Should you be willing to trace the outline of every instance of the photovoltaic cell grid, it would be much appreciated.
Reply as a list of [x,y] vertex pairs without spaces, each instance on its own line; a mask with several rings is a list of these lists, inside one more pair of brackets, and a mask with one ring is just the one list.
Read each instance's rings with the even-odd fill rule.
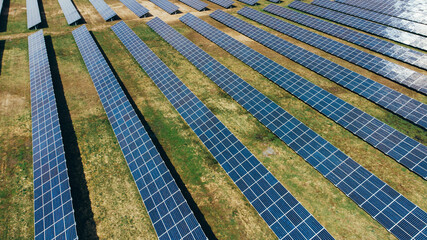
[[[422,127],[427,129],[427,105],[420,102],[359,74],[295,45],[256,27],[244,21],[228,16],[229,20],[234,24],[219,20],[232,28],[244,34],[277,52],[323,76],[340,85],[366,98],[390,111],[399,115],[408,120]],[[213,17],[221,13],[210,14]],[[240,25],[233,23],[238,21]]]
[[38,2],[37,0],[26,0],[27,16],[27,28],[30,29],[37,26],[37,25],[41,23],[41,19],[39,7]]
[[77,235],[70,188],[65,156],[54,91],[45,42],[42,29],[28,37],[31,98],[32,130],[33,158],[34,198],[34,233],[35,239],[77,239]]
[[[262,217],[279,238],[306,239],[334,239],[317,221],[282,185],[259,161],[216,117],[172,72],[124,23],[113,26],[113,29],[126,47],[179,113],[200,139]],[[157,30],[167,26],[156,17],[148,23],[150,27]]]
[[230,0],[207,0],[209,1],[225,8],[230,8],[234,3],[234,1]]
[[382,37],[398,42],[417,48],[427,51],[427,43],[426,38],[421,36],[379,24],[358,18],[327,9],[323,8],[310,4],[303,3],[299,1],[295,1],[287,6],[297,10],[301,11],[336,22],[354,28]]
[[67,21],[68,25],[70,25],[80,20],[81,18],[81,17],[71,0],[58,0],[58,1],[63,12]]
[[187,5],[199,11],[202,11],[207,8],[208,4],[203,2],[199,0],[180,0],[178,1],[182,2]]
[[106,4],[104,0],[89,0],[105,21],[107,21],[117,16],[117,14]]
[[[260,107],[254,115],[273,132],[316,169],[387,229],[399,238],[403,239],[413,237],[422,239],[426,237],[427,213],[412,203],[407,199],[343,153],[320,136],[280,108],[273,109],[272,104],[263,107],[262,95],[256,96],[256,92],[247,91],[243,90],[240,94],[253,98],[248,104],[256,108]],[[220,46],[230,46],[239,42],[205,22],[190,14],[185,14],[180,20],[204,36]],[[259,67],[272,65],[273,61],[258,61],[255,55],[248,55],[247,58],[258,63]],[[236,53],[244,55],[249,49],[243,47],[240,49],[236,48]],[[229,78],[229,87],[234,87]],[[243,87],[238,87],[232,91],[237,91]],[[217,73],[213,69],[211,73]],[[225,78],[228,75],[221,75]],[[287,74],[282,72],[282,76]]]
[[386,15],[371,11],[336,2],[332,2],[328,0],[316,0],[311,3],[313,4],[333,10],[375,22],[417,34],[427,36],[427,25],[422,24],[407,20],[387,15]]
[[250,5],[254,6],[253,5],[257,4],[258,0],[238,0],[241,2],[246,4]]
[[374,11],[393,16],[425,24],[427,24],[427,18],[424,13],[420,12],[416,12],[416,10],[423,9],[416,5],[402,4],[396,4],[396,2],[393,4],[386,4],[382,2],[369,1],[351,0],[335,0],[338,2],[358,7]]
[[179,7],[172,3],[167,0],[149,0],[152,2],[156,5],[161,8],[165,11],[170,14],[174,14],[177,10],[178,12]]
[[248,18],[294,38],[336,56],[355,64],[389,79],[406,86],[421,92],[427,95],[427,76],[386,60],[383,59],[350,46],[336,41],[313,32],[294,25],[249,8],[243,8],[238,13]]
[[139,3],[135,0],[120,0],[120,1],[140,18],[145,16],[149,11],[149,10],[144,7]]
[[[427,147],[403,134],[377,119],[324,90],[307,80],[293,73],[259,53],[232,38],[228,37],[223,32],[224,38],[231,42],[226,46],[224,41],[220,46],[269,79],[294,95],[334,121],[402,164],[425,179],[427,178]],[[218,10],[210,15],[215,19],[257,41],[260,39],[265,39],[272,42],[277,38],[276,46],[281,46],[286,48],[289,43],[281,43],[277,37],[264,31],[221,11]],[[269,17],[263,19],[274,18],[249,8],[242,8],[238,13],[247,17],[258,20],[264,15]]]
[[92,79],[112,127],[144,203],[157,234],[160,240],[167,239],[206,239],[205,235],[161,157],[130,103],[86,27],[82,26],[72,32],[81,54]]
[[310,16],[282,7],[271,4],[263,10],[289,20],[296,22],[300,24],[317,30],[358,45],[371,50],[396,59],[409,64],[416,66],[420,68],[427,69],[427,55],[418,51],[412,50],[387,41],[376,38],[350,29]]

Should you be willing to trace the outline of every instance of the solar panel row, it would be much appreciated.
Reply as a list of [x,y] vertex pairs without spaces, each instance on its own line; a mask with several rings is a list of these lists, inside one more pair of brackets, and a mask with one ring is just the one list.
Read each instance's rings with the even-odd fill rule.
[[170,14],[173,14],[177,12],[179,8],[179,7],[172,3],[167,0],[149,0],[152,2],[156,5],[161,8],[165,11]]
[[358,45],[371,50],[396,59],[409,64],[416,66],[420,68],[427,69],[427,55],[423,53],[380,39],[368,35],[348,28],[344,27],[307,15],[282,7],[272,4],[263,9],[265,11],[314,29],[328,34]]
[[42,30],[28,36],[29,65],[30,73],[31,105],[32,131],[33,157],[34,199],[34,236],[36,240],[41,239],[77,239],[76,227],[69,181],[64,150],[55,96],[45,42]]
[[249,8],[242,8],[238,13],[248,18],[289,36],[336,56],[355,64],[389,79],[406,86],[421,92],[427,95],[427,76],[404,67],[395,63],[388,61],[345,44],[336,41],[313,32],[294,25]]
[[182,2],[187,5],[199,11],[202,11],[206,9],[208,5],[208,4],[203,2],[199,0],[180,0],[178,1]]
[[280,3],[282,1],[280,0],[267,0],[274,3]]
[[[282,39],[241,20],[239,22],[241,25],[226,23],[220,20],[225,24],[260,43],[298,63],[346,88],[364,97],[394,113],[422,127],[427,129],[427,105],[420,102],[359,74],[330,61],[302,48],[292,44]],[[229,20],[238,21],[238,19],[229,15]],[[215,17],[215,14],[210,15]]]
[[39,9],[38,0],[26,0],[27,18],[27,28],[30,29],[34,27],[36,28],[41,22],[40,10]]
[[372,22],[344,14],[324,8],[319,7],[314,5],[305,3],[299,1],[295,1],[288,5],[288,6],[297,10],[301,11],[336,22],[345,25],[382,37],[401,43],[417,48],[427,51],[427,43],[426,38],[421,36],[403,31],[396,29]]
[[68,25],[75,23],[81,19],[81,17],[79,13],[71,0],[58,0],[58,1],[63,12],[67,21]]
[[89,0],[91,3],[103,18],[106,21],[110,20],[117,16],[117,14],[106,4],[104,0]]
[[135,0],[120,0],[120,1],[140,18],[146,16],[144,15],[148,14],[149,10],[144,7],[139,3]]
[[427,24],[427,18],[423,12],[416,12],[422,9],[417,5],[413,5],[403,4],[399,5],[395,3],[390,5],[379,2],[377,3],[374,1],[370,1],[348,0],[337,0],[337,2],[343,3],[354,6],[374,11],[393,16],[425,24]]
[[234,1],[230,0],[207,0],[209,1],[225,8],[229,8],[233,6],[232,5],[234,4]]
[[[266,57],[243,44],[230,39],[234,44],[222,47],[266,77],[308,104],[326,116],[330,118],[348,130],[424,178],[427,178],[427,147],[403,134],[377,119],[369,115],[303,78],[291,72],[282,66],[272,61]],[[211,17],[252,38],[256,39],[254,36],[265,39],[273,40],[275,35],[266,34],[257,28],[251,27],[247,23],[221,11],[215,11]],[[244,16],[251,16],[251,19],[256,19],[261,13],[255,10],[248,8],[243,8],[238,13]],[[250,58],[254,58],[261,62],[270,62],[270,65],[259,65],[259,62],[254,61]],[[245,53],[241,54],[237,49],[245,49]],[[279,42],[277,46],[287,47],[286,45]],[[286,75],[283,76],[277,75],[278,73]]]
[[[329,180],[388,230],[401,239],[418,238],[426,238],[427,214],[389,186],[306,126],[279,107],[231,72],[217,64],[217,66],[209,59],[208,66],[199,65],[201,69],[207,69],[208,76],[212,79],[218,73],[217,82],[240,103],[246,106],[250,112],[282,140]],[[265,66],[274,66],[272,60],[264,61],[254,54],[246,55],[251,49],[244,46],[239,42],[205,22],[189,13],[179,19],[190,27],[226,50],[245,57],[256,63],[255,68],[261,68]],[[272,69],[270,75],[277,74],[277,76],[290,76],[278,69]],[[201,54],[197,56],[197,62],[203,62],[204,56]]]
[[252,6],[257,4],[258,0],[238,0],[241,2],[249,5],[253,5]]
[[205,235],[172,176],[166,166],[141,122],[99,49],[91,35],[85,26],[75,29],[72,33],[94,84],[100,99],[120,146],[129,168],[135,181],[156,232],[160,240],[167,239],[206,239]]
[[311,3],[313,4],[333,10],[368,20],[399,29],[417,34],[427,36],[427,25],[422,24],[399,18],[387,15],[382,14],[368,10],[366,10],[348,5],[336,2],[332,2],[328,0],[316,0]]
[[[323,239],[333,239],[330,235],[316,220],[283,186],[259,161],[216,117],[174,74],[148,47],[145,43],[141,41],[135,33],[123,23],[120,23],[116,33],[125,46],[141,66],[200,139],[262,217],[279,238],[308,239],[312,238]],[[165,24],[156,17],[148,23],[151,28],[158,30],[165,28]]]

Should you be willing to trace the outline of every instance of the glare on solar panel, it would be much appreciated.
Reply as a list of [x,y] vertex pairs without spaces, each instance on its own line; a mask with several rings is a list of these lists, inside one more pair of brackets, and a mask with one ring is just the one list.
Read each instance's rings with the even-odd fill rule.
[[[235,99],[243,105],[248,106],[248,111],[253,111],[253,115],[278,136],[289,146],[355,202],[388,230],[400,239],[407,239],[414,237],[423,238],[427,237],[424,231],[427,226],[427,213],[412,203],[389,186],[328,142],[316,133],[291,116],[279,107],[269,104],[263,107],[264,103],[262,96],[251,90],[246,86],[235,84],[230,78],[221,80],[225,86],[226,91],[238,95]],[[274,62],[260,55],[224,33],[189,13],[180,18],[181,21],[221,47],[230,53],[242,56],[242,58],[249,59],[254,63],[254,69],[270,67],[270,76],[290,77],[296,74],[274,68]],[[221,69],[214,69],[210,63],[212,75],[219,73],[222,79],[229,74],[221,74]]]
[[75,23],[81,19],[81,17],[76,8],[71,0],[58,0],[59,3],[62,10],[64,14],[68,24],[70,25],[74,23]]
[[279,6],[272,4],[263,9],[265,11],[306,26],[328,34],[363,47],[382,54],[412,65],[416,66],[420,68],[427,69],[427,55],[421,52],[410,49],[363,33],[329,22],[310,16]]
[[75,29],[72,33],[100,98],[103,106],[133,177],[156,232],[160,240],[173,239],[206,239],[205,235],[189,206],[141,122],[109,66],[86,27],[86,26]]
[[106,21],[110,20],[117,16],[117,14],[106,4],[104,0],[89,0],[95,8],[103,18]]
[[27,18],[27,28],[30,29],[34,27],[36,28],[41,22],[41,18],[40,13],[38,2],[37,0],[26,0]]
[[301,11],[336,22],[345,25],[382,37],[404,44],[427,51],[427,43],[426,38],[421,36],[403,31],[372,22],[337,12],[310,4],[304,3],[299,1],[295,1],[288,5],[288,6],[297,10]]
[[61,132],[52,80],[46,46],[42,29],[28,37],[29,64],[30,72],[31,106],[32,130],[33,158],[34,200],[34,236],[35,240],[42,239],[77,239],[77,233],[69,181]]
[[[321,239],[334,239],[316,220],[283,186],[259,161],[216,117],[174,74],[148,47],[145,43],[140,40],[133,31],[123,23],[119,23],[112,28],[126,47],[144,70],[159,88],[212,154],[258,212],[280,239],[292,237],[294,239],[310,239],[315,236]],[[149,23],[152,28],[162,22],[156,18]]]
[[382,14],[368,10],[366,10],[348,5],[342,4],[337,2],[333,2],[328,0],[316,0],[311,3],[313,4],[333,10],[375,22],[392,27],[406,31],[425,36],[427,36],[427,25],[422,24],[399,18],[387,15]]

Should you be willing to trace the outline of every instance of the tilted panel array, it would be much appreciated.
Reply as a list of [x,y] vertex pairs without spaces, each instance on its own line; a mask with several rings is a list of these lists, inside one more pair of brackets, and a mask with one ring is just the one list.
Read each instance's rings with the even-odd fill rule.
[[26,0],[27,22],[27,28],[30,29],[34,27],[37,27],[41,22],[40,10],[39,9],[38,0]]
[[[305,79],[293,73],[259,53],[249,48],[243,44],[230,40],[234,43],[233,48],[230,45],[226,50],[230,52],[245,63],[269,79],[339,124],[351,132],[413,171],[425,179],[427,178],[427,147],[396,130],[386,124],[335,96]],[[283,43],[271,35],[247,23],[221,11],[217,11],[211,14],[211,17],[252,38],[259,41],[258,37],[276,43],[274,50],[279,45],[294,55],[294,51],[286,48],[289,43]],[[252,15],[251,19],[259,20],[261,13],[253,9],[245,8],[237,12],[245,16]],[[264,62],[271,62],[270,65],[259,66],[247,57],[252,55]],[[235,52],[234,48],[245,48],[247,52],[243,55],[239,55]],[[279,70],[293,77],[280,77],[280,75],[271,74]],[[264,20],[272,17],[265,15],[269,17]]]
[[427,51],[427,38],[414,34],[386,26],[362,19],[320,7],[310,4],[304,3],[299,1],[295,1],[288,5],[288,6],[297,10],[301,11],[336,22],[354,28],[382,37],[404,44]]
[[181,2],[199,11],[202,11],[206,9],[208,5],[208,4],[199,0],[178,0]]
[[282,1],[280,0],[267,0],[274,3],[280,3]]
[[417,51],[392,43],[345,27],[310,16],[282,7],[272,4],[263,9],[268,12],[289,20],[325,33],[374,51],[420,68],[427,69],[427,55],[421,52]]
[[106,4],[104,0],[89,0],[91,3],[102,17],[105,21],[107,21],[117,16],[117,14]]
[[144,7],[139,3],[135,0],[120,0],[120,1],[140,18],[145,16],[149,11],[148,9]]
[[408,20],[421,23],[423,24],[427,24],[427,18],[424,12],[417,12],[417,10],[421,10],[426,8],[423,8],[418,5],[409,5],[403,2],[397,5],[395,1],[393,4],[384,4],[384,2],[367,1],[353,0],[335,0],[338,2],[370,10],[389,15]]
[[28,37],[31,101],[32,134],[33,156],[34,200],[34,235],[36,240],[41,239],[77,239],[76,226],[66,162],[55,96],[45,41],[42,29]]
[[[355,202],[388,230],[401,239],[407,239],[411,237],[426,238],[427,213],[418,207],[349,157],[288,113],[273,103],[262,106],[267,98],[248,85],[240,85],[229,77],[231,73],[221,75],[223,84],[229,93],[237,92],[237,99],[246,98],[248,108],[254,115],[258,119],[283,141]],[[263,59],[246,46],[205,22],[190,14],[185,14],[180,20],[207,38],[220,46],[225,50],[244,57],[248,61],[254,62],[254,69],[272,66],[270,74],[291,79],[295,74],[278,69],[273,69],[274,61],[267,59]],[[211,75],[219,74],[222,69],[214,69],[212,63],[208,68]]]
[[[237,18],[227,15],[231,22],[220,21],[238,31],[259,42],[269,48],[279,53],[340,85],[366,98],[392,112],[426,129],[427,129],[427,105],[424,104],[386,86],[374,81],[311,52],[288,42],[283,39],[256,27],[242,20],[238,21]],[[221,14],[226,15],[225,13],[218,11],[214,14],[210,14],[213,17]],[[237,22],[242,25],[235,24]]]
[[81,17],[79,13],[71,0],[58,0],[58,1],[67,21],[68,25],[75,23],[81,19]]
[[257,4],[258,0],[238,0],[241,2],[246,4],[250,5],[254,6],[253,5]]
[[170,14],[173,14],[177,12],[179,8],[179,7],[172,3],[167,0],[149,0],[153,3],[164,10],[165,11]]
[[209,1],[225,8],[230,8],[234,3],[234,1],[230,0],[207,0]]
[[313,4],[333,10],[368,20],[399,29],[417,34],[427,36],[427,25],[422,24],[399,18],[387,15],[382,14],[368,10],[363,9],[336,2],[332,2],[328,0],[316,0],[311,3]]
[[329,53],[380,75],[396,82],[423,93],[427,95],[427,76],[397,64],[375,56],[366,52],[315,33],[297,26],[275,18],[255,10],[248,8],[244,8],[238,11],[238,13],[248,18],[271,28],[296,39]]
[[[113,29],[129,51],[170,102],[216,159],[249,201],[279,238],[308,239],[334,239],[317,221],[283,186],[260,162],[215,116],[174,74],[148,47],[145,43],[140,40],[123,22],[113,27]],[[157,17],[148,24],[153,28],[161,22]]]
[[92,79],[103,106],[133,177],[159,239],[206,239],[205,235],[172,176],[145,129],[114,75],[85,25],[72,32],[86,66]]

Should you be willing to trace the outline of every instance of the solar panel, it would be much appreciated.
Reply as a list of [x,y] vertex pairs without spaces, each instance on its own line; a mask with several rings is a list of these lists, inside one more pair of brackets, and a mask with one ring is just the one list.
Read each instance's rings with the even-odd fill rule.
[[75,23],[81,19],[81,17],[71,0],[58,0],[58,1],[63,12],[67,21],[68,25]]
[[[334,239],[317,221],[283,186],[259,161],[216,117],[174,74],[138,37],[125,23],[121,22],[112,27],[113,30],[137,61],[200,139],[258,212],[277,236],[281,239],[310,239],[315,236],[319,239]],[[156,17],[148,23],[153,28],[162,22]]]
[[368,10],[366,10],[359,8],[343,4],[336,2],[332,2],[328,0],[316,0],[311,3],[313,4],[333,10],[337,11],[357,17],[392,27],[406,31],[425,36],[427,36],[427,25],[422,24],[399,18],[387,15],[382,14]]
[[230,8],[234,3],[234,1],[230,0],[207,0],[209,1],[225,8]]
[[253,5],[257,4],[258,0],[238,0],[241,2],[246,4],[250,5],[254,6]]
[[153,3],[164,10],[165,11],[170,14],[173,14],[177,12],[179,8],[179,7],[172,3],[167,0],[149,0]]
[[294,25],[249,8],[244,8],[238,11],[239,14],[273,29],[310,45],[318,48],[333,55],[341,58],[396,82],[421,92],[427,95],[427,76],[373,55],[345,44],[335,41],[331,39]]
[[77,239],[76,225],[75,220],[65,156],[53,85],[43,31],[41,30],[28,37],[29,64],[30,74],[31,104],[32,130],[33,160],[34,198],[34,237],[36,240],[41,239]]
[[118,15],[106,4],[104,0],[89,0],[105,21],[112,19]]
[[144,7],[139,3],[135,0],[120,0],[120,1],[140,18],[146,16],[144,15],[148,14],[149,10]]
[[393,16],[425,24],[427,24],[427,17],[425,16],[425,12],[419,12],[419,10],[426,9],[416,5],[410,5],[406,3],[403,3],[399,5],[395,4],[385,4],[381,2],[376,3],[375,1],[362,1],[358,0],[354,1],[348,0],[335,0],[338,2],[374,11]]
[[[210,62],[208,66],[201,65],[201,69],[205,68],[211,76],[219,75],[218,81],[230,95],[235,96],[235,100],[246,106],[249,111],[283,141],[355,202],[388,230],[399,238],[403,239],[413,237],[423,238],[427,237],[425,231],[427,224],[427,213],[412,203],[374,175],[347,156],[316,133],[278,106],[257,91],[238,77],[221,65]],[[274,67],[274,61],[267,59],[262,59],[249,48],[207,23],[188,13],[179,19],[207,38],[225,49],[240,55],[256,63],[256,68],[271,67],[270,74],[287,78],[296,74],[290,74]],[[203,62],[201,53],[197,61]],[[228,46],[239,46],[231,50]],[[180,45],[184,40],[179,40]],[[192,48],[191,53],[196,51]]]
[[34,27],[36,28],[41,22],[41,18],[40,13],[38,2],[37,0],[26,0],[27,18],[27,28],[30,29]]
[[180,0],[178,1],[182,2],[187,5],[199,11],[202,11],[206,9],[208,5],[208,4],[203,2],[199,0]]
[[160,240],[169,239],[206,239],[205,235],[172,176],[166,166],[141,122],[114,75],[85,25],[76,29],[72,33],[97,91],[127,163],[149,215],[155,230]]
[[307,15],[282,7],[271,4],[263,9],[265,11],[314,29],[347,41],[371,50],[396,59],[409,64],[416,66],[420,68],[427,69],[427,55],[423,53],[380,39],[371,36],[348,28],[344,27]]
[[421,36],[403,31],[372,22],[351,16],[327,9],[316,6],[311,4],[307,4],[299,1],[295,1],[288,5],[288,7],[301,11],[336,22],[354,28],[382,37],[404,44],[427,51],[427,43],[426,38]]
[[[275,51],[321,75],[342,86],[366,98],[392,112],[422,127],[427,129],[427,105],[420,102],[359,74],[330,61],[302,48],[292,44],[276,36],[258,28],[242,20],[238,21],[238,19],[219,11],[210,16],[239,32],[257,41]],[[227,17],[230,22],[214,17],[221,14]],[[235,24],[237,22],[242,25]]]
[[[262,62],[272,62],[268,58],[231,38],[227,38],[227,41],[233,42],[233,45],[226,46],[220,45],[225,49],[257,71],[284,89],[288,91],[323,114],[336,122],[351,132],[413,171],[422,177],[427,179],[427,147],[396,130],[386,124],[362,111],[303,78],[291,72],[282,66],[274,62],[267,66],[259,66],[258,63],[246,56],[254,56]],[[220,11],[216,11],[210,16],[223,23],[225,22],[234,29],[236,25],[246,28],[244,34],[250,37],[247,32],[265,39],[274,39],[269,35],[265,34],[258,29],[248,28],[246,23]],[[244,8],[237,13],[247,16],[251,12],[255,12],[261,14],[254,9]],[[246,49],[246,53],[242,55],[238,53],[235,49],[242,49]],[[282,43],[278,42],[277,45],[286,48],[289,43]],[[279,75],[273,74],[275,72],[286,73],[283,77]],[[236,28],[237,31],[242,32],[240,28]],[[286,51],[295,52],[291,50],[287,49]],[[251,18],[255,18],[254,13]],[[264,16],[264,20],[269,19]]]
[[280,3],[282,1],[280,0],[267,0],[274,3]]

